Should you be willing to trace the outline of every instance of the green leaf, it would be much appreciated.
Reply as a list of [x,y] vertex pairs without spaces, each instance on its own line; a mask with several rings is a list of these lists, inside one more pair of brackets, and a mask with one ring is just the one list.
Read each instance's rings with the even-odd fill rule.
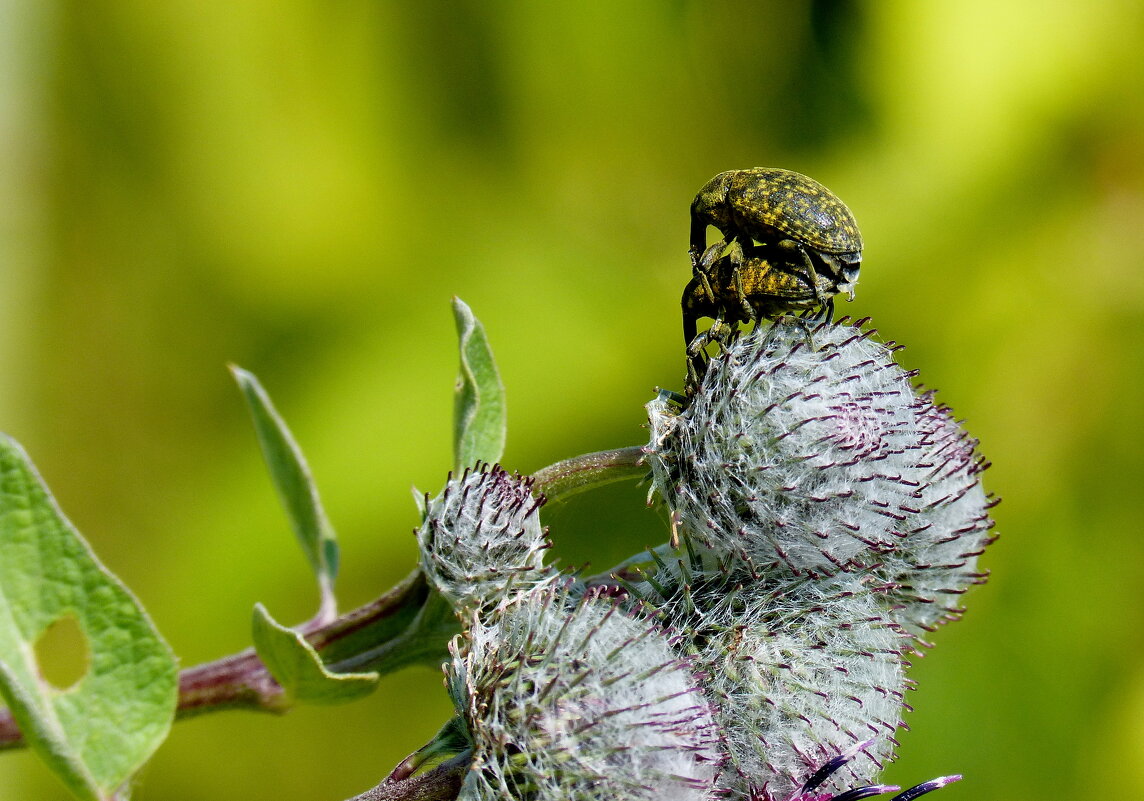
[[454,448],[455,466],[458,472],[480,461],[495,463],[500,460],[505,446],[506,428],[505,394],[483,326],[473,315],[471,310],[460,298],[453,297],[453,309],[459,338],[460,370],[455,392]]
[[[175,711],[178,689],[177,666],[173,655],[133,595],[99,561],[62,513],[19,444],[0,434],[0,692],[29,744],[79,798],[103,801],[110,798],[139,769],[167,735]],[[68,689],[54,688],[44,677],[36,656],[36,641],[57,621],[68,621],[82,632],[90,662],[82,678]]]
[[472,749],[469,732],[464,718],[458,715],[448,720],[427,744],[408,756],[394,769],[389,778],[399,780],[407,778],[433,762],[442,762]]
[[298,445],[255,376],[232,364],[231,371],[248,405],[261,449],[275,487],[282,501],[298,540],[318,580],[321,596],[320,618],[332,619],[336,614],[333,586],[338,567],[338,548],[334,531],[325,514],[308,466]]
[[333,673],[328,670],[313,647],[296,631],[280,624],[271,617],[261,603],[254,606],[253,637],[256,652],[275,679],[285,690],[287,703],[298,702],[318,704],[334,704],[352,701],[370,694],[376,687],[380,676],[376,673]]

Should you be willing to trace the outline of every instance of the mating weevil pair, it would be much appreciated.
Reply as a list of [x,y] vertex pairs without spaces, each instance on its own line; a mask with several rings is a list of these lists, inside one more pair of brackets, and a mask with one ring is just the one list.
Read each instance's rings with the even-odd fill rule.
[[[819,183],[799,173],[777,168],[757,168],[719,173],[700,190],[691,205],[690,251],[693,275],[682,296],[684,337],[688,348],[689,384],[697,384],[705,346],[737,328],[740,322],[757,322],[791,310],[821,309],[821,318],[831,321],[834,296],[846,291],[852,300],[862,255],[862,238],[852,213],[839,198]],[[714,318],[713,328],[700,337],[696,331],[699,317]],[[715,226],[724,238],[707,247],[707,227]]]

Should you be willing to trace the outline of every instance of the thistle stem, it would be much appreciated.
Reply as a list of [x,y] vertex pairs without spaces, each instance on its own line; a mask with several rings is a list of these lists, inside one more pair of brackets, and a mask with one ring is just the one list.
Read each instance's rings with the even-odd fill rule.
[[562,500],[575,494],[606,484],[628,479],[643,477],[649,471],[644,462],[643,447],[633,446],[623,448],[586,454],[566,459],[543,468],[532,474],[534,481],[533,490],[536,495],[543,494],[549,501]]
[[471,754],[464,753],[423,774],[396,781],[386,780],[373,788],[348,801],[451,801],[457,797],[471,761]]

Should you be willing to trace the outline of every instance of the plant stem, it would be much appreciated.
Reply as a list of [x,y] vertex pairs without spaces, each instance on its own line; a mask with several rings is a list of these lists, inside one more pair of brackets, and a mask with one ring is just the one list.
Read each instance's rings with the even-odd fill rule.
[[244,709],[280,713],[287,710],[282,701],[283,691],[251,648],[240,653],[182,670],[179,676],[179,695],[176,717],[180,719],[226,709]]
[[[349,670],[362,667],[387,672],[411,661],[396,646],[429,597],[428,586],[417,569],[398,585],[378,598],[325,624],[319,618],[298,627],[310,644],[322,654],[323,661],[335,670]],[[280,714],[288,710],[283,691],[251,649],[180,671],[177,719],[229,709],[242,709]],[[556,501],[601,485],[646,475],[642,448],[636,446],[581,455],[548,466],[534,473],[534,492]],[[0,751],[27,746],[9,710],[0,709]]]
[[[179,695],[176,717],[181,719],[205,713],[233,709],[241,709],[281,714],[289,709],[283,700],[283,691],[251,648],[238,653],[183,670],[179,677]],[[354,653],[376,648],[380,643],[399,635],[405,626],[400,616],[412,616],[421,608],[428,596],[428,587],[419,570],[415,570],[400,583],[382,596],[325,624],[312,621],[299,627],[307,641],[321,653],[343,659]],[[0,709],[0,751],[24,747],[26,743],[8,710]],[[374,637],[356,636],[395,620],[402,624],[397,631]],[[371,667],[386,672],[389,666],[375,662]]]
[[558,462],[533,473],[533,490],[535,494],[543,494],[549,501],[562,500],[572,495],[612,482],[645,476],[648,471],[643,459],[643,447],[633,446],[618,449],[585,454]]
[[5,709],[0,710],[0,751],[8,749],[12,749],[24,747],[23,737],[9,711]]
[[396,781],[387,780],[348,801],[451,801],[457,797],[471,760],[471,754],[465,753],[450,760],[425,773],[409,778]]

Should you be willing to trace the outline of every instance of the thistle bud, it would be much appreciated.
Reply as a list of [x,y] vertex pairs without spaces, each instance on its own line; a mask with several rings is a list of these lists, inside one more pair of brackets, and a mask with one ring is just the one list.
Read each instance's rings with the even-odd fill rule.
[[808,336],[803,324],[780,320],[734,342],[721,356],[712,359],[701,384],[683,412],[661,397],[648,405],[652,438],[646,450],[656,490],[669,506],[683,536],[721,561],[738,560],[756,574],[825,577],[847,572],[865,574],[886,584],[885,600],[898,609],[898,621],[916,634],[958,614],[957,595],[984,577],[976,569],[976,558],[990,541],[989,502],[979,483],[985,463],[974,455],[975,447],[946,409],[912,387],[913,374],[895,364],[893,348],[872,340],[873,331],[841,324],[819,326]]
[[417,533],[423,571],[439,592],[457,608],[472,608],[501,599],[511,591],[524,591],[555,576],[555,571],[543,565],[544,552],[549,546],[545,529],[541,526],[538,511],[545,499],[532,496],[532,480],[508,473],[499,467],[485,465],[450,479],[443,491],[434,499],[426,501],[424,521]]
[[732,796],[765,801],[787,801],[815,770],[861,743],[857,758],[845,760],[824,787],[831,792],[869,784],[894,753],[907,686],[905,653],[913,641],[897,622],[884,597],[887,588],[869,577],[845,572],[832,577],[753,574],[735,563],[713,570],[685,556],[674,562],[661,559],[661,568],[644,582],[627,582],[628,590],[678,634],[673,641],[677,650],[692,655],[695,666],[710,678],[703,685],[717,710],[716,719],[725,733],[729,759],[720,783]]
[[575,599],[567,590],[550,586],[506,601],[485,623],[475,614],[465,634],[453,641],[446,680],[456,707],[464,719],[472,745],[473,764],[459,796],[460,801],[522,799],[533,801],[596,801],[609,798],[656,801],[702,801],[711,799],[722,757],[713,714],[688,663],[673,652],[664,629],[621,611],[614,600],[591,594]]
[[875,741],[826,782],[823,789],[841,792],[844,788],[872,783],[887,760],[892,758],[904,703],[905,678],[903,654],[909,639],[888,615],[877,592],[856,577],[845,575],[830,579],[812,580],[800,577],[742,592],[740,606],[728,626],[711,619],[699,634],[697,662],[710,677],[706,688],[718,710],[717,719],[727,734],[731,769],[723,779],[724,785],[753,799],[786,801],[818,766],[867,739]]

